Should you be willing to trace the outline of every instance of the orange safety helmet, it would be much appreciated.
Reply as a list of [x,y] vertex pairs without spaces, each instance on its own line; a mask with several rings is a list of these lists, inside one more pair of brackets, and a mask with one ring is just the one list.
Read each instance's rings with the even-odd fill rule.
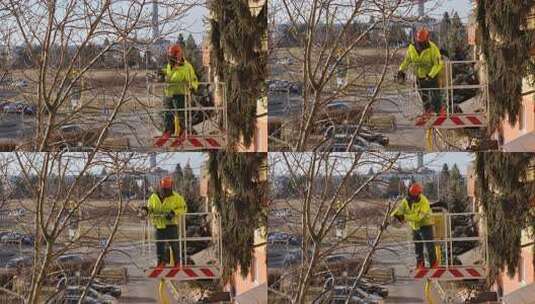
[[429,39],[429,31],[424,27],[423,27],[419,29],[416,34],[416,42],[418,42],[423,43],[428,41]]
[[173,186],[173,180],[171,176],[164,176],[160,181],[160,188],[165,189],[171,189]]
[[421,185],[417,183],[414,183],[409,186],[408,192],[410,196],[415,197],[421,194],[422,193],[422,189]]
[[168,57],[171,57],[177,59],[178,62],[182,57],[182,49],[180,45],[178,44],[173,44],[169,46],[167,52]]

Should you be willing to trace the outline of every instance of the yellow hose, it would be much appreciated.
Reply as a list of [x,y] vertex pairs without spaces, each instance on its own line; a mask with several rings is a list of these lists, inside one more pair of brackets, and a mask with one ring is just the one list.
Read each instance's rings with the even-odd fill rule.
[[169,256],[170,260],[169,258],[170,262],[170,265],[174,266],[172,267],[176,266],[175,263],[174,258],[174,254],[173,250],[171,246],[169,246],[170,248],[169,247],[170,258]]
[[165,284],[165,279],[161,279],[160,282],[158,290],[159,290],[159,303],[162,304],[169,304],[170,302],[166,291]]
[[425,298],[428,304],[433,304],[433,301],[431,295],[431,280],[427,279],[425,285],[424,292],[425,294]]
[[438,244],[436,244],[435,247],[436,258],[440,266],[441,264],[442,266],[442,253],[441,246]]
[[426,145],[426,151],[428,152],[432,152],[433,150],[433,129],[431,128],[427,128],[429,129],[426,129],[425,139]]
[[181,132],[180,121],[180,120],[177,113],[175,112],[174,116],[174,120],[175,134],[173,135],[178,136],[179,136]]
[[[160,281],[159,288],[159,295],[160,299],[159,303],[162,304],[168,304],[170,303],[168,295],[166,291],[166,284],[165,279],[162,278]],[[174,266],[175,266],[174,256],[172,248],[169,248],[170,258],[170,264]],[[177,122],[176,117],[175,115],[175,123]]]
[[[433,301],[431,295],[431,286],[432,288],[431,282],[433,282],[429,279],[426,280],[424,291],[425,297],[425,298],[428,304],[433,304]],[[435,246],[436,258],[439,264],[442,264],[442,253],[441,246],[437,244]]]

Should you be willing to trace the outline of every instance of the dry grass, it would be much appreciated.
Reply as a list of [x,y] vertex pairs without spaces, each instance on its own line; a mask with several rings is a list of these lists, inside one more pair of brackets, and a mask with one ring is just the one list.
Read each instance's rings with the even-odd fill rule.
[[[83,90],[81,102],[88,105],[90,108],[83,112],[89,112],[107,107],[112,107],[121,95],[125,82],[126,74],[119,70],[89,70],[83,77]],[[129,76],[128,88],[125,96],[129,99],[121,110],[129,110],[139,108],[138,100],[148,105],[148,95],[145,74],[146,70],[131,70]],[[29,85],[21,90],[21,95],[9,99],[13,100],[24,100],[29,103],[36,104],[37,100],[36,92],[38,90],[36,81],[38,77],[38,71],[35,69],[15,70],[12,76],[17,79],[25,79],[29,81]],[[51,77],[48,85],[52,84],[53,79]],[[65,105],[64,108],[70,107],[70,105]]]
[[[94,243],[110,234],[117,212],[117,202],[106,200],[90,200],[85,203],[81,209],[83,221],[80,222],[79,227],[83,236],[82,238],[84,242]],[[129,202],[123,214],[118,232],[114,241],[122,242],[126,241],[137,242],[141,241],[143,236],[143,227],[145,223],[145,219],[138,217],[135,211],[132,207],[144,205],[143,200]],[[19,224],[19,228],[24,231],[33,231],[33,215],[32,210],[35,210],[34,201],[26,199],[26,200],[9,201],[5,208],[23,208],[30,211]]]

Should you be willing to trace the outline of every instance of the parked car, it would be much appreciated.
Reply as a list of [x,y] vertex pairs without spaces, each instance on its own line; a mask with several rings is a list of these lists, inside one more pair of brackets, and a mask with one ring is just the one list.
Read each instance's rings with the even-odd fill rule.
[[13,269],[31,267],[33,264],[33,258],[30,256],[20,256],[11,259],[6,263],[5,268],[6,269]]
[[8,102],[10,103],[5,103],[2,108],[2,112],[7,113],[18,113],[18,108],[16,104],[14,103]]
[[[363,304],[380,304],[384,303],[384,299],[380,296],[372,294],[370,294],[358,287],[356,287],[353,292],[350,298],[350,303]],[[344,302],[340,302],[340,300],[345,300],[349,295],[352,289],[352,286],[346,285],[348,286],[340,285],[332,288],[334,294],[333,299],[330,303],[346,303]]]
[[77,124],[68,124],[60,127],[59,130],[54,130],[50,140],[53,144],[58,150],[79,151],[90,150],[92,146],[97,139],[100,131],[99,129],[90,129],[84,128]]
[[18,232],[8,232],[3,234],[2,234],[0,238],[0,242],[5,243],[19,243],[19,241],[21,245],[29,246],[33,246],[34,244],[34,236],[22,234]]
[[358,152],[375,151],[379,151],[384,149],[384,147],[376,143],[370,143],[360,138],[355,138],[352,146],[348,149],[349,142],[336,142],[331,145],[327,145],[327,151],[334,152]]
[[0,103],[0,112],[7,113],[21,113],[27,115],[35,115],[36,113],[36,107],[33,105],[28,104],[22,101],[18,101],[16,102],[6,102]]
[[300,250],[299,249],[297,250],[288,251],[285,257],[284,258],[284,265],[285,267],[289,267],[300,262],[302,258],[302,255]]
[[338,275],[342,274],[344,272],[349,272],[350,275],[352,271],[356,271],[360,268],[361,260],[347,255],[341,254],[334,254],[325,258],[325,264],[323,265],[323,269],[331,274]]
[[300,246],[301,244],[301,238],[297,236],[288,233],[282,232],[272,232],[268,233],[268,243],[273,244],[277,243],[292,246]]
[[268,242],[273,241],[284,240],[288,239],[289,235],[288,233],[282,232],[269,232],[268,235]]
[[379,284],[371,283],[365,279],[361,279],[358,284],[360,288],[361,288],[365,291],[372,294],[375,294],[384,298],[388,296],[389,293],[388,288],[384,287],[384,286]]
[[13,209],[9,210],[9,211],[8,215],[11,216],[21,216],[25,214],[26,210],[23,208],[17,208]]
[[[320,129],[323,133],[324,138],[331,139],[325,143],[318,149],[322,151],[341,152],[349,151],[352,152],[371,151],[379,151],[389,144],[389,138],[379,133],[374,133],[365,127],[358,129],[358,133],[355,135],[358,126],[354,125],[336,124],[337,125],[328,124]],[[352,140],[352,145],[348,150],[348,146]]]
[[116,298],[121,296],[122,292],[120,287],[115,285],[105,283],[95,278],[91,285],[94,289],[104,294],[107,294],[112,296]]
[[[360,119],[360,117],[364,108],[362,105],[359,105],[346,100],[333,100],[326,105],[324,109],[320,114],[318,119],[318,123],[331,122],[338,124],[344,124],[348,121],[352,121],[356,119]],[[366,114],[369,115],[370,113]]]
[[300,96],[302,95],[302,86],[300,83],[288,81],[286,80],[281,80],[273,79],[275,80],[271,80],[267,81],[267,85],[269,93],[270,92],[287,92],[291,95],[295,95]]
[[95,262],[95,258],[90,257],[77,254],[66,254],[60,256],[56,259],[54,263],[56,268],[62,272],[71,273],[77,272],[88,273],[92,270]]
[[23,88],[28,86],[28,81],[24,79],[19,80],[18,83],[17,81],[15,85],[19,87],[23,87]]
[[[87,304],[113,304],[118,303],[117,299],[110,295],[104,294],[91,287],[87,288],[87,294],[82,303]],[[77,304],[82,294],[86,288],[85,286],[68,286],[65,290],[64,298],[65,300],[64,304]]]
[[33,105],[28,104],[23,102],[16,102],[15,104],[17,108],[17,112],[20,113],[22,113],[26,115],[30,115],[31,116],[36,114],[36,107]]
[[[94,278],[91,283],[90,287],[103,294],[109,295],[113,297],[117,298],[121,296],[122,292],[120,287],[116,285],[106,283],[102,281],[97,278]],[[85,277],[84,278],[76,277],[64,277],[59,280],[56,286],[57,289],[60,290],[64,289],[66,286],[83,286],[87,285],[89,278]]]
[[0,112],[4,112],[4,107],[10,104],[10,102],[5,101],[1,101],[3,102],[0,102]]

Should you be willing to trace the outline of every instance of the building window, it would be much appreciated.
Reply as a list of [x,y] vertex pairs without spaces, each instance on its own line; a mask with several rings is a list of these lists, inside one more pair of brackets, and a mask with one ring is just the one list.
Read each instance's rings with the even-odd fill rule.
[[525,283],[525,275],[524,264],[524,260],[523,256],[520,256],[518,267],[518,282],[521,283]]
[[522,130],[525,128],[525,109],[524,109],[525,107],[523,103],[524,102],[522,102],[519,109],[519,121],[518,119],[519,125],[519,129]]
[[236,296],[236,289],[235,284],[236,283],[232,282],[230,288],[230,294],[231,298],[237,297]]
[[257,257],[253,256],[251,262],[250,272],[251,276],[251,282],[257,282],[257,273],[258,275],[257,268],[256,270],[257,264],[256,258]]

